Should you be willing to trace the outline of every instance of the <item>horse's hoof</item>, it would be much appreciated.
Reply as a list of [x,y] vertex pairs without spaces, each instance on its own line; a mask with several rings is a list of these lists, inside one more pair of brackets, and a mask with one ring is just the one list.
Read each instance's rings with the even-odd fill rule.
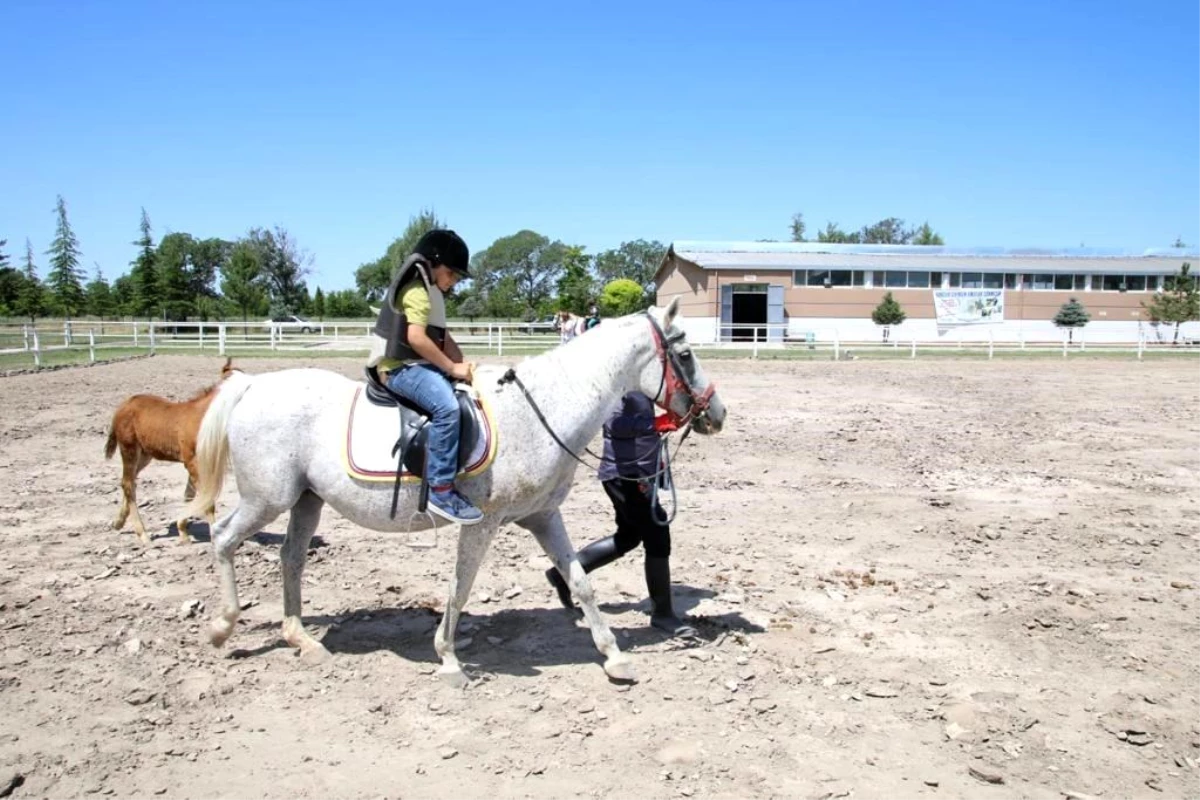
[[307,666],[318,666],[329,662],[332,658],[332,654],[319,642],[315,642],[307,647],[302,647],[300,653],[300,661]]
[[616,660],[610,659],[604,663],[604,670],[611,681],[622,683],[637,683],[637,679],[635,671],[631,662],[626,660]]
[[455,689],[464,689],[469,685],[469,680],[460,667],[450,667],[444,666],[438,669],[438,677],[448,686]]
[[227,640],[231,634],[233,629],[233,624],[223,618],[219,618],[211,622],[208,634],[210,643],[215,647],[220,648]]

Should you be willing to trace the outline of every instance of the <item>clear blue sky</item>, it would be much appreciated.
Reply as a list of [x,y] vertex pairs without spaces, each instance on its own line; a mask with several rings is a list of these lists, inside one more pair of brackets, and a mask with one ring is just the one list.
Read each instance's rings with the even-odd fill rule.
[[161,2],[4,0],[0,15],[6,46],[0,94],[7,123],[0,130],[0,236],[17,257],[30,237],[44,274],[56,193],[64,196],[90,272],[97,261],[110,279],[129,269],[141,206],[149,211],[157,237],[170,230],[233,238],[252,226],[284,225],[316,259],[310,287],[349,288],[355,266],[378,257],[418,210],[431,206],[477,250],[524,227],[599,251],[628,239],[787,239],[791,213],[804,211],[811,232],[831,219],[850,229],[892,214],[913,223],[928,219],[951,245],[1143,247],[1200,243],[1200,21],[1197,2],[744,2],[735,14],[732,2],[476,2]]

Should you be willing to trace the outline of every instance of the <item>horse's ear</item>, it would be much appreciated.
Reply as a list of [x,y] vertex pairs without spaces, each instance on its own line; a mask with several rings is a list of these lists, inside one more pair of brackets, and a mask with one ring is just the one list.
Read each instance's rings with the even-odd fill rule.
[[680,299],[677,294],[668,306],[664,316],[664,327],[669,326],[677,315],[679,310]]

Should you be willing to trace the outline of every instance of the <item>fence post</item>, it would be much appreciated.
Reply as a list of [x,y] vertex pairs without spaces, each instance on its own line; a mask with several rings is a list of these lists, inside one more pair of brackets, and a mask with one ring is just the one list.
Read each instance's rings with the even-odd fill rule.
[[917,344],[915,336],[912,340],[911,351],[911,358],[915,360],[917,353]]
[[753,339],[752,358],[757,360],[758,354],[758,329],[756,326],[753,330]]
[[1063,340],[1063,358],[1067,358],[1068,354],[1068,336],[1064,331]]
[[148,324],[149,344],[149,351],[150,355],[155,355],[155,322],[151,320]]
[[1020,348],[1023,352],[1026,348],[1025,335],[1022,327],[1019,332]]
[[488,330],[487,351],[490,355],[493,345],[493,325],[490,321],[488,324]]
[[994,336],[993,332],[991,328],[989,328],[989,346],[988,355],[989,359],[992,359],[994,354]]
[[1084,328],[1080,328],[1080,332],[1081,338],[1079,345],[1081,351],[1086,351],[1086,341],[1084,333]]
[[273,324],[269,326],[269,346],[272,351],[276,349],[276,326]]
[[840,360],[840,339],[839,334],[837,328],[834,331],[834,346],[835,360]]
[[33,346],[32,351],[33,351],[35,367],[40,369],[41,365],[39,337],[35,328],[33,334]]
[[138,324],[136,318],[132,320],[133,332],[133,343],[135,350],[138,346]]
[[203,351],[204,343],[204,323],[199,321],[198,326],[198,348]]
[[218,331],[218,352],[220,356],[225,356],[226,352],[226,327],[224,322],[219,324]]
[[89,329],[89,359],[90,363],[94,364],[96,360],[95,351],[95,337],[93,329]]
[[28,325],[23,325],[23,347],[25,351],[29,351],[30,347],[30,330]]
[[497,330],[497,356],[503,356],[503,328],[499,327]]
[[71,345],[71,334],[70,321],[68,320],[64,322],[63,334],[64,338],[64,345],[68,347]]
[[[1138,344],[1137,357],[1140,362],[1143,358],[1143,353],[1145,342],[1145,338],[1143,333],[1139,333]],[[35,336],[35,343],[36,341],[36,334]]]

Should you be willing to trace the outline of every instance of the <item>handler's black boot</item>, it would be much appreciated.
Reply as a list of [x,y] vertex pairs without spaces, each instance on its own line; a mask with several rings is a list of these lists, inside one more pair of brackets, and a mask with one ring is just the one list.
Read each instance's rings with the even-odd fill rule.
[[670,577],[670,563],[668,558],[655,558],[647,557],[645,561],[645,574],[647,587],[652,606],[651,619],[652,625],[673,637],[692,638],[699,636],[697,631],[678,617],[673,610],[673,606]]
[[[618,559],[628,551],[619,549],[614,536],[609,535],[586,546],[577,552],[577,557],[586,574],[589,573]],[[545,572],[548,582],[554,587],[563,606],[569,610],[576,610],[570,589],[566,581],[554,566]]]

